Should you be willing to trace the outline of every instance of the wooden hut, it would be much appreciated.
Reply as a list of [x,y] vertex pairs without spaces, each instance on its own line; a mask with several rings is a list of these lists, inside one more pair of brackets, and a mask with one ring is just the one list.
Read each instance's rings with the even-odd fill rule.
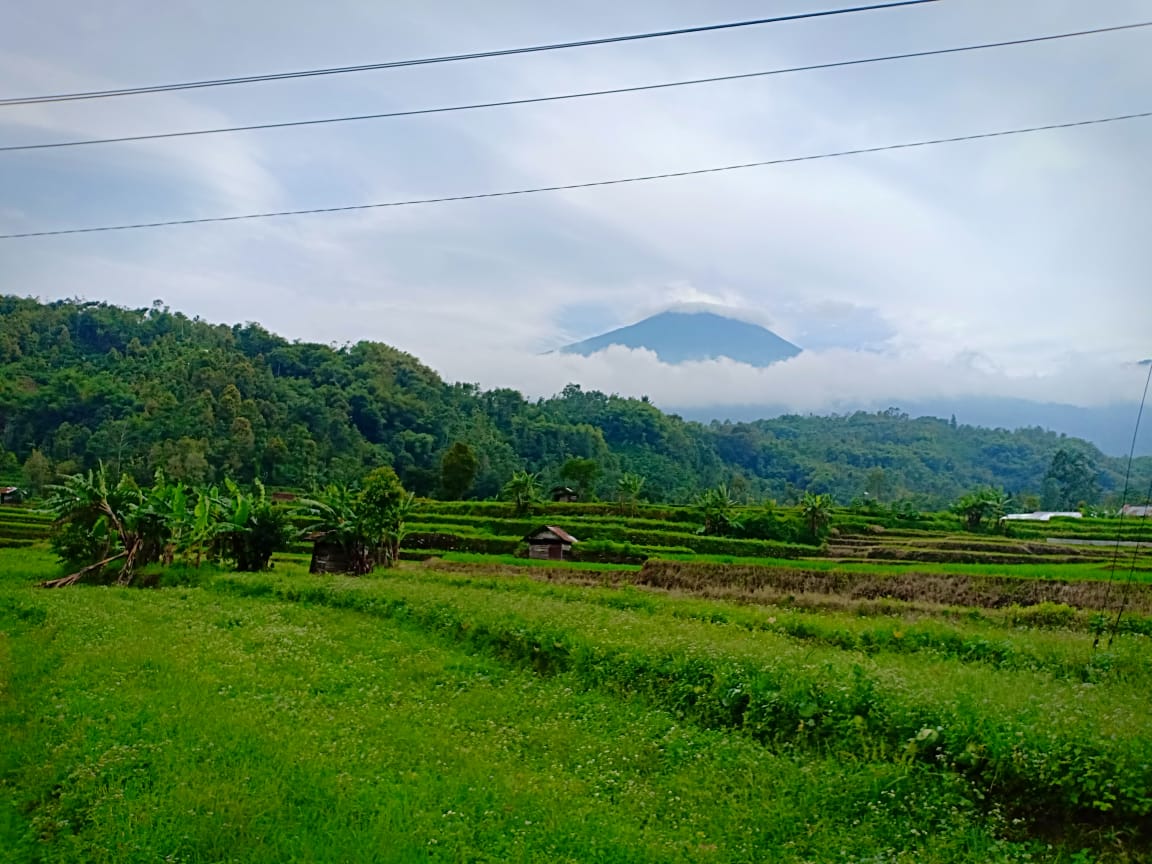
[[579,501],[579,496],[575,489],[567,486],[558,486],[551,489],[549,493],[552,501],[558,503],[573,503]]
[[554,526],[544,526],[527,535],[524,539],[528,546],[530,559],[558,560],[565,560],[569,558],[572,548],[578,541],[564,530]]
[[313,548],[308,573],[317,574],[341,574],[358,576],[367,574],[379,563],[383,560],[382,550],[375,550],[356,545],[348,546],[326,539],[323,535],[314,535],[308,539],[313,540]]
[[0,487],[0,504],[19,504],[23,499],[23,492],[17,487],[11,486],[9,487]]

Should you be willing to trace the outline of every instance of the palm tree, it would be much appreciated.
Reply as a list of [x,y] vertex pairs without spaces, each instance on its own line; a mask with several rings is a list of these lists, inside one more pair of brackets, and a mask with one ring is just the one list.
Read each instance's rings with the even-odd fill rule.
[[266,569],[273,553],[287,547],[296,533],[285,509],[277,506],[267,497],[263,484],[256,480],[254,494],[247,493],[231,480],[225,480],[227,495],[214,499],[216,520],[212,531],[222,556],[231,560],[236,569],[243,572],[254,572]]
[[1007,512],[1012,499],[1003,490],[985,486],[974,489],[966,494],[953,505],[952,510],[964,518],[967,530],[977,532],[985,521],[996,521]]
[[515,513],[519,515],[524,515],[530,512],[532,504],[538,500],[540,495],[539,474],[522,471],[516,471],[502,489],[502,497],[506,500],[513,502]]
[[62,587],[74,584],[87,574],[101,571],[113,562],[122,561],[116,584],[126,585],[132,582],[136,566],[160,559],[170,539],[168,515],[171,509],[172,488],[158,472],[154,487],[142,491],[126,474],[114,485],[110,484],[105,467],[101,464],[97,470],[65,477],[60,484],[51,486],[45,510],[53,517],[57,531],[54,543],[61,556],[70,562],[85,565],[68,576],[42,583],[43,587]]
[[736,518],[736,504],[727,485],[723,483],[713,489],[709,489],[697,496],[695,504],[700,511],[704,522],[702,533],[709,535],[726,535],[741,527]]
[[315,539],[338,548],[342,554],[344,571],[354,575],[368,574],[376,564],[391,566],[399,559],[400,546],[406,533],[405,523],[415,507],[415,496],[405,491],[392,473],[382,474],[373,473],[366,481],[364,490],[358,492],[346,486],[331,485],[311,499],[298,502],[301,511],[312,518],[311,524],[304,530]]
[[806,491],[800,503],[800,510],[811,538],[819,541],[831,520],[831,512],[834,502],[829,494],[814,494]]
[[381,547],[384,553],[384,566],[391,566],[399,560],[400,546],[407,534],[405,523],[415,508],[415,493],[407,493],[391,507],[384,525]]
[[[364,575],[372,569],[372,548],[356,492],[347,486],[333,484],[317,492],[313,498],[300,500],[297,505],[301,513],[310,518],[310,522],[304,530],[318,547],[321,542],[340,550],[344,557],[342,570],[353,575]],[[313,567],[316,566],[318,548],[313,549]]]
[[637,504],[646,480],[643,476],[629,472],[619,477],[617,481],[617,499],[620,505],[621,514],[626,511],[631,515],[635,515]]

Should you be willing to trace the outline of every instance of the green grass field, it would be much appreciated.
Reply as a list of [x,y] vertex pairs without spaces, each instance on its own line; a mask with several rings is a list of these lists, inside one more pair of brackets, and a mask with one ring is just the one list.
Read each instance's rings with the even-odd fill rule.
[[361,579],[308,576],[301,556],[279,556],[273,573],[256,575],[174,569],[156,590],[80,586],[49,592],[33,585],[59,571],[46,549],[0,550],[0,862],[542,861],[1141,862],[1152,849],[1145,825],[1152,808],[1152,757],[1146,695],[1152,676],[1147,637],[1123,633],[1109,650],[1092,650],[1090,634],[1063,628],[1060,615],[1029,629],[1008,614],[982,612],[945,619],[913,612],[870,616],[741,605],[630,587],[564,584],[564,579],[604,581],[607,567],[538,567],[463,556],[444,566],[411,564]]

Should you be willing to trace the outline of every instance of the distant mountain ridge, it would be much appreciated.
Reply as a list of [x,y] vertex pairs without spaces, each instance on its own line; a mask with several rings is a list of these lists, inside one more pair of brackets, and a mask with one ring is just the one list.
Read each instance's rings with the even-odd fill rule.
[[590,356],[615,345],[633,349],[651,350],[663,362],[670,364],[717,359],[723,357],[757,367],[765,367],[798,355],[802,349],[760,325],[708,311],[668,310],[635,323],[561,348],[561,352]]
[[[602,471],[593,494],[612,499],[622,473],[640,474],[649,500],[686,502],[723,481],[752,501],[793,499],[805,490],[829,493],[843,503],[879,484],[889,502],[912,497],[922,509],[946,506],[975,485],[999,485],[1014,493],[1040,493],[1054,454],[1061,448],[1082,452],[1096,470],[1100,495],[1116,497],[1125,485],[1127,459],[1106,456],[1086,442],[1031,428],[1012,433],[886,411],[835,417],[782,417],[750,423],[693,423],[662,411],[649,401],[585,390],[573,383],[552,398],[532,399],[508,388],[486,390],[447,382],[412,356],[381,343],[363,342],[341,347],[285,340],[256,324],[216,325],[156,306],[136,310],[74,300],[46,303],[0,294],[0,476],[44,481],[46,473],[70,474],[103,464],[145,483],[160,468],[169,478],[195,484],[220,482],[225,476],[248,483],[257,477],[274,487],[305,488],[330,482],[356,482],[375,466],[392,465],[408,490],[425,497],[443,493],[443,456],[461,442],[479,457],[468,497],[493,498],[516,470],[539,473],[545,487],[565,481],[563,466],[572,456],[594,460]],[[1152,457],[1132,467],[1129,503],[1139,502],[1152,479]]]
[[[961,424],[989,429],[1016,430],[1042,428],[1092,443],[1104,453],[1114,457],[1126,457],[1133,441],[1134,423],[1138,409],[1136,402],[1089,407],[998,397],[939,397],[931,400],[893,400],[893,404],[912,418],[955,418]],[[751,422],[796,414],[788,405],[762,403],[700,406],[663,405],[664,410],[696,422]],[[1135,448],[1135,456],[1152,456],[1152,423],[1145,422],[1140,427]],[[881,404],[863,402],[819,414],[866,412],[884,410]]]

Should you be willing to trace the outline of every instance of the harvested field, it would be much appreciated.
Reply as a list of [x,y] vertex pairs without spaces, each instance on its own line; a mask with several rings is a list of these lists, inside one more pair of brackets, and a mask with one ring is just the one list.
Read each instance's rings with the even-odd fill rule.
[[1083,609],[1108,610],[1117,607],[1122,596],[1126,596],[1129,610],[1138,614],[1152,614],[1152,586],[1142,583],[1126,585],[1103,581],[1081,580],[1040,580],[1005,577],[909,572],[882,575],[842,570],[820,570],[774,566],[734,565],[654,560],[646,563],[636,578],[636,584],[699,593],[730,592],[732,596],[764,595],[836,595],[852,599],[888,599],[953,606],[996,608],[1054,603]]

